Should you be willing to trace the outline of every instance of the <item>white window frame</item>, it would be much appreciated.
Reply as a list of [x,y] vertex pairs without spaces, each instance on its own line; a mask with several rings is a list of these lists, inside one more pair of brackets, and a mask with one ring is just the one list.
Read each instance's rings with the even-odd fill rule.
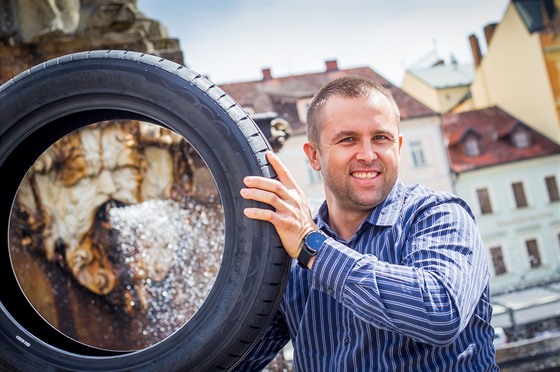
[[475,136],[471,135],[465,139],[464,143],[466,154],[467,156],[472,157],[480,156],[481,152],[479,140],[475,137]]
[[426,154],[422,141],[418,140],[410,141],[410,152],[411,162],[414,168],[424,167],[428,165]]
[[311,104],[312,97],[308,97],[310,98],[299,99],[296,104],[297,111],[300,122],[305,123],[307,122],[307,113],[310,102]]

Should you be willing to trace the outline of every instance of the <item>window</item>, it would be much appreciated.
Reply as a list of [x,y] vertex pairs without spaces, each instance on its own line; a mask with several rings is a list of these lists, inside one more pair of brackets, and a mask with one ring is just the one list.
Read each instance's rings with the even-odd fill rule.
[[427,165],[426,164],[422,143],[418,141],[414,141],[410,143],[411,149],[411,153],[413,164],[414,167],[418,167]]
[[495,274],[497,276],[507,273],[507,269],[505,263],[503,255],[503,252],[501,247],[497,246],[498,247],[494,247],[490,248]]
[[522,182],[515,182],[517,183],[512,183],[512,186],[516,203],[517,208],[523,208],[528,206]]
[[307,174],[308,184],[312,185],[315,184],[320,183],[323,181],[322,180],[320,172],[314,170],[309,163],[309,159],[306,159],[306,164]]
[[492,209],[489,196],[488,190],[485,188],[481,189],[477,189],[476,191],[482,215],[483,214],[487,214],[492,213]]
[[309,105],[310,104],[312,99],[310,98],[304,98],[306,99],[302,99],[298,100],[296,104],[298,115],[300,122],[305,123],[307,122],[307,113]]
[[560,201],[560,197],[556,180],[555,176],[550,176],[545,178],[545,180],[549,197],[550,202],[555,202]]
[[528,254],[529,258],[530,267],[532,268],[536,268],[541,266],[542,264],[540,254],[538,248],[536,239],[530,239],[525,242],[526,244]]
[[480,151],[478,139],[471,135],[465,141],[465,148],[467,156],[472,156],[470,157],[478,156],[480,155]]
[[520,148],[521,149],[529,147],[531,144],[531,140],[528,132],[524,129],[520,127],[513,132],[512,137],[513,144],[516,148]]

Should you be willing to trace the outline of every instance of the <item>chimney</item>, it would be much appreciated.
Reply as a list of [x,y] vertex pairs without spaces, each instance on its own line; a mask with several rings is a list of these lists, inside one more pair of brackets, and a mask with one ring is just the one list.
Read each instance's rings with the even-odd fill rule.
[[262,71],[263,80],[268,80],[272,79],[271,69],[269,68],[263,68]]
[[475,67],[478,67],[480,64],[482,59],[482,55],[478,39],[475,34],[470,34],[469,39],[470,43]]
[[326,68],[326,72],[338,71],[338,69],[337,60],[328,60],[326,61],[325,62]]
[[491,23],[484,27],[484,32],[487,46],[489,46],[493,35],[496,28],[498,24],[496,23]]

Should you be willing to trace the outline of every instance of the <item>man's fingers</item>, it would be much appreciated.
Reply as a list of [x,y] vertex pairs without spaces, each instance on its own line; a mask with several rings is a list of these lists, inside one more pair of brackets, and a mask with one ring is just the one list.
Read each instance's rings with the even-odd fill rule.
[[274,217],[274,212],[270,210],[257,208],[245,208],[244,211],[245,216],[252,219],[260,220],[265,221],[272,222]]
[[281,195],[279,197],[276,193],[267,191],[262,189],[254,188],[245,188],[240,190],[240,193],[243,198],[252,200],[264,203],[270,205],[276,209],[280,209],[283,207]]
[[294,189],[298,187],[295,181],[288,170],[281,161],[272,151],[268,151],[266,154],[268,160],[271,164],[278,176],[280,182],[286,187],[290,189]]
[[[246,186],[252,190],[261,190],[274,195],[283,200],[287,200],[290,196],[288,191],[285,186],[280,183],[280,181],[256,176],[249,176],[244,178],[244,182]],[[265,200],[258,199],[259,201],[263,201],[269,203]],[[246,195],[248,193],[245,191]]]

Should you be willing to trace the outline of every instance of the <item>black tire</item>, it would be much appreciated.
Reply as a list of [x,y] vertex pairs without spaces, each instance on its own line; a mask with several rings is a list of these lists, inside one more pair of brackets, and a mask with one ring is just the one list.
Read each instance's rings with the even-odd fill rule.
[[[0,86],[0,177],[4,189],[0,204],[0,223],[3,237],[0,243],[0,273],[2,288],[0,295],[0,368],[12,371],[185,371],[226,370],[233,368],[263,331],[277,307],[288,275],[290,262],[272,225],[243,217],[243,208],[256,204],[239,197],[243,176],[250,175],[276,177],[264,154],[271,147],[256,125],[236,102],[210,81],[189,69],[156,56],[124,51],[91,51],[67,55],[38,65]],[[114,352],[95,348],[75,341],[55,330],[29,304],[19,286],[11,266],[8,239],[10,212],[19,186],[27,171],[41,153],[57,140],[72,131],[95,122],[120,118],[133,118],[167,127],[185,137],[199,153],[214,176],[224,209],[226,232],[222,264],[214,286],[198,312],[181,328],[169,337],[151,347],[136,352]]]

